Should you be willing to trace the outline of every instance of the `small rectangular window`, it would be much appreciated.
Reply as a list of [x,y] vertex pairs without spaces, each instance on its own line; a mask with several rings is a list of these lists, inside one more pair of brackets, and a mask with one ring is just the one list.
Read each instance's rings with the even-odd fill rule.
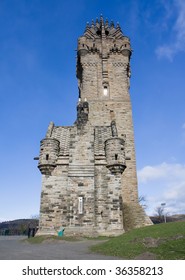
[[78,212],[79,214],[83,214],[83,197],[78,197]]
[[108,90],[107,86],[104,86],[103,92],[104,96],[107,96],[108,94]]
[[46,160],[49,160],[49,154],[46,154]]

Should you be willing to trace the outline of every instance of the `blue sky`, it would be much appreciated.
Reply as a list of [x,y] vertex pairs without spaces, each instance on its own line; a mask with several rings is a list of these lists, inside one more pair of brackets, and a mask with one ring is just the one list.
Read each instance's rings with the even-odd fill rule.
[[132,77],[130,90],[133,112],[139,193],[146,197],[148,206],[146,210],[149,215],[155,213],[155,208],[165,201],[166,211],[171,214],[185,213],[185,115],[184,111],[185,97],[185,0],[118,0],[112,1],[90,0],[70,0],[66,1],[56,0],[1,0],[0,5],[0,102],[1,106],[0,115],[1,119],[0,126],[1,135],[0,140],[0,152],[1,156],[0,165],[0,221],[22,218],[29,218],[39,212],[41,185],[41,175],[33,158],[39,154],[40,141],[45,135],[48,124],[51,120],[57,125],[72,125],[76,117],[76,104],[78,96],[77,81],[75,76],[77,39],[84,31],[86,22],[96,18],[103,14],[104,18],[120,23],[123,33],[130,37],[133,51],[131,62]]

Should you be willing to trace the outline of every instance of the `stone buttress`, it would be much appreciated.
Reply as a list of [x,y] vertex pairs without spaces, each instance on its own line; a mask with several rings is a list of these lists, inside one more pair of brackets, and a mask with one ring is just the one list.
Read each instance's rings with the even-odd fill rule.
[[73,126],[56,126],[51,122],[45,137],[41,142],[38,166],[42,175],[42,186],[39,229],[38,234],[56,234],[61,227],[65,228],[65,234],[92,236],[97,235],[118,235],[130,229],[152,224],[151,222],[138,202],[138,196],[132,113],[129,90],[130,84],[130,58],[132,53],[129,38],[123,34],[119,25],[115,26],[113,22],[104,21],[100,16],[100,20],[87,25],[84,34],[78,39],[77,62],[76,74],[78,80],[79,98],[77,106],[77,118]]

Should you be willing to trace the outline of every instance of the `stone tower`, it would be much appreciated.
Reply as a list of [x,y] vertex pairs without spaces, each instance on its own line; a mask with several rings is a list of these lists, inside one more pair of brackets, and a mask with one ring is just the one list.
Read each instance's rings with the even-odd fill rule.
[[38,167],[42,175],[42,186],[40,216],[39,234],[56,234],[60,227],[65,228],[65,234],[94,235],[118,235],[129,229],[152,224],[138,202],[138,195],[132,117],[132,112],[129,91],[131,46],[129,38],[123,34],[119,25],[115,26],[113,22],[104,21],[100,16],[100,20],[92,21],[92,25],[87,25],[84,33],[78,40],[76,76],[78,80],[79,96],[77,107],[77,118],[73,126],[56,126],[51,121],[45,137],[41,142],[40,153]]

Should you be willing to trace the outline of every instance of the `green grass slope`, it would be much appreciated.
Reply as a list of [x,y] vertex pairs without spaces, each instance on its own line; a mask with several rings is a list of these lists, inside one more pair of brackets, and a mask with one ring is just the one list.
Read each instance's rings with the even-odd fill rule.
[[149,254],[153,255],[155,259],[162,260],[185,260],[185,222],[174,222],[172,223],[160,224],[132,230],[120,236],[111,238],[106,242],[96,245],[91,248],[92,251],[107,255],[120,257],[126,259],[137,259],[137,256],[142,255],[145,260],[145,255]]

